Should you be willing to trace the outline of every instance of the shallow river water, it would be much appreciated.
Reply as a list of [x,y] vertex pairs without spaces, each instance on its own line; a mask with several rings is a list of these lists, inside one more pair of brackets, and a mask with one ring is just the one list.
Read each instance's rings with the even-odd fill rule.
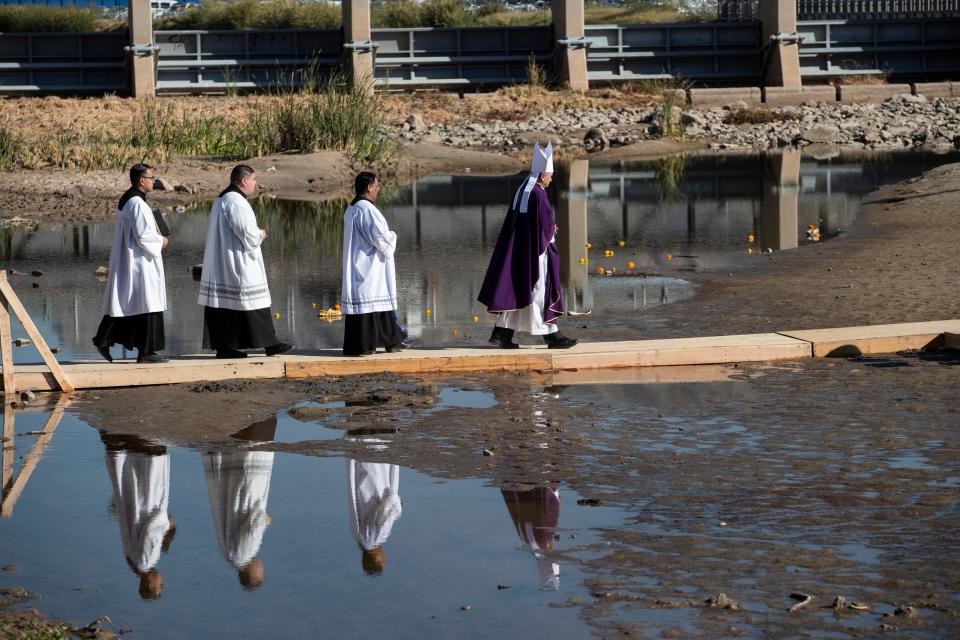
[[[823,242],[841,235],[855,222],[862,197],[882,185],[912,177],[933,166],[958,160],[960,154],[903,153],[826,159],[795,155],[792,177],[787,163],[762,156],[687,156],[658,161],[596,165],[582,160],[559,166],[553,187],[568,309],[600,316],[640,317],[646,309],[695,295],[696,287],[682,276],[698,272],[733,271],[753,265],[764,250],[785,251],[807,242],[807,225],[815,225]],[[424,345],[483,342],[491,323],[476,297],[508,203],[520,179],[515,177],[431,177],[381,195],[381,208],[398,236],[397,267],[400,319],[413,337]],[[0,259],[5,267],[27,275],[13,277],[14,286],[50,343],[62,346],[65,357],[98,358],[90,343],[99,322],[103,284],[93,276],[98,266],[108,265],[113,224],[107,222],[75,226],[0,228]],[[343,325],[318,318],[318,313],[339,302],[343,202],[315,204],[266,200],[253,202],[260,224],[271,233],[264,247],[278,334],[305,350],[338,347]],[[165,260],[169,308],[165,318],[168,354],[199,352],[202,335],[202,309],[195,303],[199,285],[191,279],[190,266],[201,263],[209,210],[204,207],[168,217],[173,236]],[[37,359],[31,348],[15,352],[16,361]],[[36,269],[45,274],[37,279],[28,275]]]

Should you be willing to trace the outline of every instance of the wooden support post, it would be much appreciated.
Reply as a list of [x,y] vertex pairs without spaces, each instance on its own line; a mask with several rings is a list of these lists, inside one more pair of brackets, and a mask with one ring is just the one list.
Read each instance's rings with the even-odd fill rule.
[[797,28],[797,0],[761,0],[760,4],[763,44],[769,47],[769,61],[767,65],[765,82],[767,86],[799,89],[802,85],[799,62],[799,42],[795,40]]
[[25,459],[16,478],[10,486],[9,491],[5,490],[0,508],[0,516],[7,518],[12,517],[14,507],[50,441],[55,430],[59,424],[69,400],[67,396],[61,396],[58,400],[39,435]]
[[70,383],[60,365],[50,350],[47,344],[8,282],[5,270],[0,272],[0,300],[4,301],[8,309],[12,309],[13,313],[18,319],[37,349],[44,362],[51,372],[63,392],[71,392],[75,389]]
[[342,9],[343,33],[345,53],[348,62],[350,78],[354,86],[359,87],[367,94],[372,95],[374,90],[374,63],[375,49],[372,42],[371,31],[371,15],[370,0],[345,0],[341,3]]
[[12,354],[12,336],[10,326],[8,307],[6,300],[0,295],[0,366],[2,366],[2,379],[4,398],[8,401],[16,392],[13,361]]
[[584,0],[552,0],[552,13],[554,33],[560,56],[559,80],[563,85],[576,92],[586,92],[589,88],[587,61],[587,45],[585,39],[584,10]]
[[130,90],[133,97],[153,97],[156,93],[155,64],[156,53],[152,48],[154,44],[151,3],[147,0],[128,0],[128,21],[129,41],[128,58],[130,62]]

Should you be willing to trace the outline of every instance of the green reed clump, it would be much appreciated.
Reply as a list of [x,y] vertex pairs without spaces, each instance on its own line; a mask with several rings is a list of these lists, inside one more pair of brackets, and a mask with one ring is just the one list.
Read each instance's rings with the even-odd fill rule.
[[77,7],[54,7],[27,5],[25,6],[0,6],[0,32],[91,32],[96,30],[97,15],[95,10]]
[[686,155],[681,154],[666,157],[656,161],[655,179],[658,189],[658,200],[663,201],[670,201],[679,199],[684,196],[680,188],[686,169]]
[[12,169],[18,166],[21,160],[21,155],[24,147],[24,143],[21,137],[11,128],[4,122],[0,122],[0,169],[7,170]]
[[271,152],[294,151],[305,153],[326,149],[347,151],[357,159],[369,162],[389,161],[399,150],[397,143],[384,134],[383,108],[379,97],[368,95],[363,88],[348,84],[339,75],[331,78],[319,90],[303,95],[287,94],[276,108],[255,112],[251,118],[250,139],[255,140]]

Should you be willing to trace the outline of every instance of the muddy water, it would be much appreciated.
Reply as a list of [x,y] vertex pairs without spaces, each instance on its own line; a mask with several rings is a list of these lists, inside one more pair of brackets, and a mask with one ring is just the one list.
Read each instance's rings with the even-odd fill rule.
[[[556,607],[568,597],[590,597],[575,560],[583,547],[599,543],[598,529],[616,526],[624,520],[621,509],[578,506],[578,495],[561,483],[495,486],[480,479],[446,481],[391,464],[355,458],[322,458],[251,450],[254,445],[275,439],[292,440],[302,427],[281,411],[275,419],[246,428],[243,448],[206,452],[156,445],[132,436],[103,435],[67,412],[20,495],[5,501],[0,528],[0,564],[16,566],[0,576],[0,589],[17,584],[43,596],[32,603],[49,614],[83,623],[108,613],[114,630],[130,629],[143,638],[192,637],[275,637],[312,636],[322,629],[337,637],[509,637],[516,634],[582,638],[590,632],[576,609]],[[48,411],[16,414],[16,454],[31,452]],[[450,406],[489,405],[488,398],[445,389],[443,401]],[[337,432],[337,437],[347,437],[382,454],[387,439]],[[369,484],[383,499],[378,508],[350,498]],[[12,475],[19,478],[24,465],[18,461]],[[304,440],[318,435],[301,431]]]
[[[911,177],[932,166],[957,160],[957,155],[908,154],[820,159],[803,156],[795,177],[786,176],[782,165],[762,156],[694,156],[657,162],[595,165],[582,161],[558,167],[554,190],[567,301],[572,311],[616,318],[627,325],[649,309],[695,295],[696,273],[754,268],[764,250],[789,251],[805,243],[808,224],[820,230],[820,242],[837,238],[854,223],[862,196],[883,184]],[[508,202],[519,178],[432,177],[382,196],[381,206],[399,237],[397,257],[400,320],[422,344],[478,344],[487,337],[490,321],[475,299]],[[19,227],[0,229],[0,257],[5,267],[27,274],[40,269],[43,277],[15,276],[14,285],[50,342],[63,346],[65,357],[98,358],[89,342],[99,322],[103,284],[93,276],[97,267],[108,263],[112,229],[111,223],[36,229]],[[264,247],[279,335],[306,350],[339,346],[342,332],[339,322],[325,322],[317,313],[338,302],[343,203],[312,204],[264,200],[254,204],[261,224],[271,233]],[[196,304],[197,286],[188,269],[202,260],[207,211],[203,209],[168,216],[173,235],[165,260],[170,311],[166,314],[168,353],[194,353],[200,350],[202,311]],[[15,361],[36,361],[33,350],[20,349]]]

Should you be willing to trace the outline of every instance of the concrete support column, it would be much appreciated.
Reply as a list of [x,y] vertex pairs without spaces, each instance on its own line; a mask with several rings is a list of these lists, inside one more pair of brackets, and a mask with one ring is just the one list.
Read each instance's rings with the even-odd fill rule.
[[130,62],[130,86],[131,94],[135,97],[150,97],[156,95],[155,62],[155,53],[152,49],[154,43],[152,19],[150,0],[128,0],[128,11],[129,47],[127,55]]
[[[584,311],[592,308],[592,294],[589,287],[589,264],[581,264],[581,259],[589,256],[585,246],[588,240],[587,191],[589,162],[585,160],[574,160],[569,163],[569,182],[565,184],[558,180],[556,187],[561,191],[558,198],[557,223],[559,230],[556,240],[560,250],[560,269],[566,307],[568,311]],[[563,177],[558,172],[555,176]]]
[[342,7],[343,32],[345,52],[348,58],[348,72],[354,86],[363,87],[368,93],[373,94],[374,62],[374,50],[371,39],[371,15],[370,0],[343,0]]
[[797,7],[796,0],[760,0],[760,13],[762,24],[762,42],[769,48],[765,79],[767,86],[797,88],[802,86],[800,74],[799,57],[799,42],[789,38],[785,40],[771,40],[772,36],[780,37],[795,35],[797,28]]
[[[584,0],[552,0],[552,17],[555,38],[559,41],[582,39],[585,35],[584,26]],[[572,46],[557,42],[560,52],[560,60],[559,79],[566,86],[574,91],[583,92],[589,88],[587,72],[587,46]]]
[[799,173],[801,152],[797,149],[788,149],[780,153],[773,154],[767,157],[763,175],[763,187],[760,222],[757,247],[761,250],[772,249],[776,251],[797,248],[800,232],[798,224]]

